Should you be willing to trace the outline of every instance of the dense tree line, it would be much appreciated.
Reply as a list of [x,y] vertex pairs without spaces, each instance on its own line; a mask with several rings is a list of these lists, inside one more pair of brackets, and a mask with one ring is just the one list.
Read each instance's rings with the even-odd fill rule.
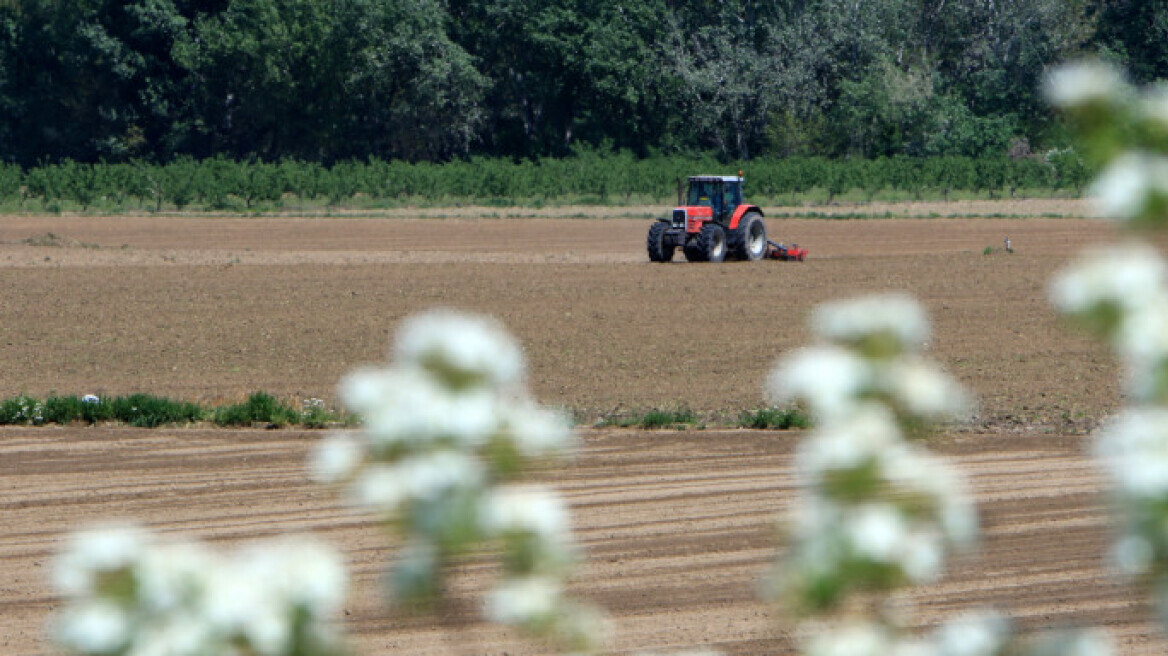
[[981,156],[1065,145],[1066,138],[1041,101],[1037,84],[1048,65],[1086,52],[1118,60],[1143,82],[1168,76],[1168,4],[1134,0],[636,0],[0,0],[0,159],[28,167],[44,162],[169,162],[181,157],[274,161],[287,157],[326,164],[369,157],[440,162],[479,154],[523,158],[567,155],[582,146],[636,153],[712,152],[730,160],[772,156]]

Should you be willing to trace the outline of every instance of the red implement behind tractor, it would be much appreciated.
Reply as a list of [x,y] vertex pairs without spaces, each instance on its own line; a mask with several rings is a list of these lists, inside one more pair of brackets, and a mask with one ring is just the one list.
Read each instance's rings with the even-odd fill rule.
[[794,247],[795,253],[780,244],[768,241],[762,210],[743,201],[743,178],[741,173],[737,176],[703,175],[690,177],[684,198],[679,182],[679,207],[674,209],[670,218],[656,220],[649,230],[647,238],[647,249],[650,260],[654,262],[668,262],[672,260],[676,248],[681,247],[688,262],[720,262],[728,258],[752,261],[763,259],[804,260],[807,250]]
[[796,244],[786,245],[768,240],[768,246],[766,256],[769,259],[773,259],[785,261],[797,261],[801,262],[805,260],[807,253],[807,249],[801,248]]

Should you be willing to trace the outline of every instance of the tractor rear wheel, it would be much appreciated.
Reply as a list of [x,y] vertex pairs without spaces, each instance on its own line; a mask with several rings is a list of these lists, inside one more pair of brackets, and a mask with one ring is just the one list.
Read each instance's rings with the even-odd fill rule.
[[735,257],[749,261],[756,261],[761,259],[765,256],[767,248],[767,237],[765,224],[760,214],[756,212],[749,212],[743,216],[737,229],[732,232],[732,240],[731,249]]
[[650,227],[647,238],[647,249],[649,257],[652,262],[668,262],[672,260],[674,254],[675,248],[673,244],[666,245],[665,234],[669,227],[669,224],[662,222],[656,222]]
[[713,262],[721,262],[725,259],[727,252],[727,244],[725,232],[718,224],[709,223],[703,226],[695,241],[698,250],[701,254],[704,261]]

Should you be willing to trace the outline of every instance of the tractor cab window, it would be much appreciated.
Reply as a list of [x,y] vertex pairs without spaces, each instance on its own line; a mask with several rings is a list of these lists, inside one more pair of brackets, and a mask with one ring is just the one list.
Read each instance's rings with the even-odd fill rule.
[[690,183],[688,202],[687,204],[691,206],[712,206],[714,193],[713,190],[714,185],[703,181],[695,181]]
[[724,185],[724,195],[726,207],[731,208],[735,208],[742,203],[742,197],[741,184],[737,182],[726,182]]

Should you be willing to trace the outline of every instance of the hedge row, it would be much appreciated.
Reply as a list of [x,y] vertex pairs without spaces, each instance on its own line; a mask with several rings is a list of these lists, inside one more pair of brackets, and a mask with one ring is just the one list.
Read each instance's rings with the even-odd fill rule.
[[442,203],[451,202],[498,202],[522,204],[568,199],[584,203],[623,202],[635,196],[656,199],[671,198],[676,181],[692,174],[745,171],[751,197],[771,199],[823,189],[828,198],[859,189],[870,195],[883,191],[947,196],[950,192],[1011,193],[1018,189],[1079,192],[1091,174],[1073,151],[1053,152],[1044,157],[975,159],[962,157],[854,159],[798,158],[758,159],[743,163],[723,163],[711,158],[654,157],[638,159],[627,153],[605,154],[583,150],[571,158],[516,161],[478,158],[441,164],[392,161],[341,162],[330,167],[301,161],[238,162],[222,158],[204,160],[180,159],[168,164],[88,164],[69,161],[24,170],[15,165],[0,165],[0,203],[33,211],[59,209],[64,201],[86,210],[96,205],[106,209],[243,209],[278,206],[291,200],[339,206],[361,201]]
[[109,398],[66,396],[49,396],[43,400],[23,395],[0,401],[0,425],[31,425],[110,422],[118,422],[138,427],[152,427],[208,421],[220,426],[248,426],[260,424],[276,427],[291,425],[318,428],[346,420],[327,410],[322,402],[312,399],[303,403],[300,409],[293,408],[264,392],[255,392],[243,403],[208,408],[197,404],[142,393]]

